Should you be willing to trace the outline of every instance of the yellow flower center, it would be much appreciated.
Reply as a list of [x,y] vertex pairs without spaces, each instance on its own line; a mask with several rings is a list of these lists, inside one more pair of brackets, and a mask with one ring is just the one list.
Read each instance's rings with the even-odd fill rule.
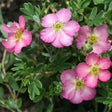
[[77,89],[82,89],[84,85],[84,83],[82,79],[78,79],[77,81],[76,79],[75,86]]
[[97,42],[97,38],[96,35],[92,34],[88,37],[88,42],[93,44]]
[[99,73],[100,69],[98,66],[99,65],[93,65],[92,67],[91,65],[90,73],[95,74],[95,75]]
[[23,30],[19,29],[18,30],[15,34],[15,38],[18,40],[20,40],[22,37],[23,32],[21,31]]
[[53,26],[53,28],[57,31],[61,30],[63,28],[64,24],[60,22],[56,22]]

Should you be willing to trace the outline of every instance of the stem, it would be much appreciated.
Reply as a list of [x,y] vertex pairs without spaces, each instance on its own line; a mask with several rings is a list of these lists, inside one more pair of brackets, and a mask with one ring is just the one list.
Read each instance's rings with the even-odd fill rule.
[[[2,69],[4,74],[6,74],[5,67],[5,63],[4,63],[7,51],[6,50],[5,48],[3,55],[2,62]],[[2,75],[2,78],[4,78],[4,75]]]
[[107,111],[108,112],[112,111],[111,110],[111,107],[109,107]]
[[98,112],[98,105],[96,101],[95,104],[95,112]]
[[108,105],[106,105],[103,112],[107,112]]

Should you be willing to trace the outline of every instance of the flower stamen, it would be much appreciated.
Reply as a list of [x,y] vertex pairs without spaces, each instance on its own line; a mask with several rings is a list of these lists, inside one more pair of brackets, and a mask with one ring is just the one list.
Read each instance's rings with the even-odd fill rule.
[[92,67],[91,65],[90,73],[95,74],[95,75],[99,73],[100,69],[97,65],[93,65]]
[[18,30],[15,34],[15,38],[18,40],[20,40],[22,37],[23,32],[21,31],[23,30],[19,29]]
[[60,22],[56,22],[53,26],[53,28],[57,31],[61,30],[63,28],[64,24]]
[[97,38],[96,35],[92,34],[88,37],[88,42],[93,44],[97,42]]
[[75,83],[75,87],[78,89],[82,89],[84,85],[84,83],[82,79],[77,79]]

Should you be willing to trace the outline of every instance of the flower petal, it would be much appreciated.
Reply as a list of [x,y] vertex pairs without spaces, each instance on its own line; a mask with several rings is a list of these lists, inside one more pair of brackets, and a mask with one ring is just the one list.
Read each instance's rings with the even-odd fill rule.
[[108,69],[111,65],[111,60],[107,57],[103,57],[101,58],[100,58],[98,62],[98,66],[102,69]]
[[81,49],[81,47],[84,47],[85,43],[85,42],[87,39],[88,38],[87,35],[83,34],[85,35],[78,35],[78,36],[75,41],[76,43],[76,47],[79,49]]
[[86,57],[86,63],[89,65],[93,65],[97,63],[99,59],[99,57],[96,53],[92,52],[93,53],[89,53]]
[[15,47],[14,47],[10,49],[5,49],[8,50],[6,51],[11,53],[14,52],[15,48]]
[[75,104],[78,104],[82,102],[83,100],[82,96],[81,98],[80,90],[76,90],[75,94],[70,101]]
[[8,26],[5,24],[4,23],[2,27],[4,32],[9,33],[15,33],[17,30],[17,26],[14,24],[10,25],[12,26]]
[[82,35],[83,37],[83,35],[87,37],[91,34],[91,27],[90,27],[86,25],[82,27],[81,26],[78,33],[80,34],[78,35]]
[[96,76],[92,74],[88,74],[85,78],[84,81],[85,85],[89,87],[93,88],[97,87],[98,83],[98,80]]
[[81,91],[81,95],[84,101],[85,100],[91,100],[95,97],[96,93],[96,89],[94,88],[90,88],[86,86],[85,85]]
[[75,36],[73,35],[77,34],[75,33],[79,31],[80,25],[79,26],[78,22],[74,21],[70,21],[68,22],[64,25],[64,29],[63,29],[66,34],[71,36]]
[[96,44],[94,44],[92,45],[93,49],[92,52],[93,52],[99,55],[100,57],[100,55],[103,51],[100,45]]
[[54,47],[59,48],[60,48],[64,47],[60,41],[61,36],[60,32],[57,32],[57,36],[55,40],[51,43]]
[[42,18],[41,26],[42,25],[44,27],[52,27],[54,25],[52,24],[56,24],[55,23],[58,19],[56,15],[57,14],[49,14],[45,16]]
[[23,16],[19,16],[19,25],[22,30],[26,29],[25,28],[25,20]]
[[109,35],[108,31],[108,27],[107,24],[102,24],[102,25],[95,27],[94,30],[95,35],[101,40],[104,40],[102,41],[106,40]]
[[42,30],[40,34],[40,38],[45,42],[49,43],[53,42],[56,38],[57,34],[54,29],[50,28],[46,28]]
[[74,83],[64,83],[63,88],[63,90],[61,94],[63,97],[70,100],[74,95],[76,91],[76,89],[74,85],[72,84]]
[[14,38],[15,38],[15,33],[8,33],[8,38],[11,38],[9,37]]
[[26,46],[23,40],[22,39],[18,41],[15,47],[15,53],[17,53],[17,54],[21,52],[22,47]]
[[77,65],[75,70],[78,75],[78,76],[83,77],[88,76],[86,75],[90,72],[90,68],[86,63],[82,62],[83,63],[80,63]]
[[112,44],[107,41],[99,41],[95,44],[99,46],[102,51],[103,52],[108,51],[110,49],[111,45]]
[[98,77],[101,81],[105,82],[109,80],[111,76],[111,73],[107,70],[102,70],[98,73]]
[[31,32],[26,29],[27,30],[24,30],[23,34],[21,39],[24,41],[25,45],[26,46],[30,44],[32,40],[32,36]]
[[9,37],[11,38],[4,40],[2,40],[2,43],[6,49],[10,49],[14,48],[17,42],[18,41],[14,38]]
[[72,45],[73,41],[73,37],[70,36],[65,34],[64,32],[60,32],[60,41],[63,46],[68,46]]
[[67,70],[64,71],[64,73],[63,71],[60,77],[62,82],[63,83],[71,81],[69,82],[73,81],[72,82],[76,79],[75,75],[76,77],[76,74],[74,70],[70,69]]
[[64,9],[59,10],[56,14],[58,18],[58,22],[59,21],[63,23],[65,23],[69,21],[71,17],[71,11],[68,9],[62,8]]

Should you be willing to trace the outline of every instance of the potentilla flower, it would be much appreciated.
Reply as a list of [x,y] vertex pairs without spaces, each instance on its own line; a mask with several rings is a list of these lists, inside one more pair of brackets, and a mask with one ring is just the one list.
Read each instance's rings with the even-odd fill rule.
[[61,80],[63,84],[63,90],[61,94],[64,98],[69,100],[73,103],[75,104],[79,104],[80,103],[84,100],[86,101],[91,100],[95,97],[96,93],[96,89],[94,88],[87,87],[84,82],[84,79],[79,77],[74,70],[70,69],[66,70],[61,74]]
[[109,50],[111,45],[109,41],[107,39],[109,35],[108,31],[108,27],[107,24],[102,24],[102,25],[95,27],[93,31],[90,29],[92,28],[86,25],[82,27],[80,27],[79,34],[77,38],[76,39],[76,46],[79,50],[80,49],[83,47],[86,49],[88,49],[84,47],[86,47],[86,44],[90,44],[93,49],[92,52],[94,52],[98,54],[99,56],[101,52],[104,52]]
[[69,21],[71,17],[71,13],[69,9],[66,9],[64,8],[60,10],[55,14],[54,13],[50,14],[47,15],[42,18],[42,22],[41,25],[46,28],[42,30],[40,34],[40,38],[45,42],[47,43],[51,43],[54,46],[58,48],[65,47],[63,46],[68,46],[72,45],[73,39],[73,37],[76,33],[77,32],[79,31],[79,27],[80,27],[78,23],[75,21]]
[[4,40],[2,40],[2,43],[5,47],[8,52],[13,52],[15,51],[16,53],[20,53],[22,48],[23,47],[27,46],[31,43],[32,39],[32,35],[31,32],[26,29],[25,28],[25,20],[22,15],[21,17],[20,15],[19,19],[19,23],[15,22],[12,22],[14,23],[10,26],[5,25],[7,24],[3,24],[3,31],[7,33],[8,33],[8,39]]
[[84,82],[86,86],[91,87],[97,87],[98,83],[98,79],[104,82],[108,81],[110,79],[111,75],[111,74],[107,69],[111,66],[111,62],[109,58],[105,56],[101,58],[99,58],[98,54],[91,52],[93,53],[89,53],[86,57],[86,62],[79,63],[76,67],[76,72],[80,77],[84,78]]

